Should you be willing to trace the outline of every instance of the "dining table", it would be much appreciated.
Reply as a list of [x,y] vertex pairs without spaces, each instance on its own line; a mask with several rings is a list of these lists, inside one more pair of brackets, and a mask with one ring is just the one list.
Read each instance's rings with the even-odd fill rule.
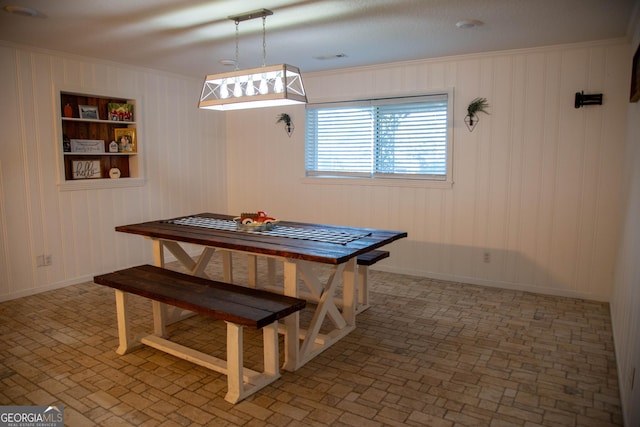
[[[232,253],[247,254],[254,262],[249,264],[248,282],[242,285],[252,287],[261,287],[256,278],[255,257],[263,257],[283,263],[283,283],[280,289],[284,295],[300,297],[299,282],[313,299],[315,307],[310,319],[302,325],[299,311],[285,318],[280,330],[284,335],[284,363],[282,368],[289,371],[295,371],[355,329],[356,324],[357,276],[357,256],[407,237],[407,232],[358,227],[279,220],[271,227],[254,231],[249,227],[243,227],[232,214],[200,213],[190,215],[119,226],[114,229],[119,232],[144,236],[152,241],[154,265],[165,268],[165,250],[169,251],[188,273],[207,278],[206,268],[216,250],[222,257],[223,281],[233,283],[233,274]],[[328,267],[328,273],[320,274],[316,271],[319,264]],[[156,325],[156,331],[164,332],[165,324]],[[336,303],[338,293],[341,293],[341,304]]]

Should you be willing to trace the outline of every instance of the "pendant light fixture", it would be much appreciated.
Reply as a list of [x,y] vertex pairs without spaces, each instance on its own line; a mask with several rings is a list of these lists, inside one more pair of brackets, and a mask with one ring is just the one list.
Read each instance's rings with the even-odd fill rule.
[[[199,104],[199,108],[218,110],[231,110],[266,107],[305,103],[307,102],[301,75],[298,68],[287,64],[266,66],[266,17],[274,13],[266,8],[229,17],[227,17],[235,22],[236,29],[235,40],[235,61],[236,67],[235,71],[226,73],[207,75],[204,82]],[[238,46],[239,22],[254,19],[259,17],[263,18],[263,66],[258,68],[238,70]]]

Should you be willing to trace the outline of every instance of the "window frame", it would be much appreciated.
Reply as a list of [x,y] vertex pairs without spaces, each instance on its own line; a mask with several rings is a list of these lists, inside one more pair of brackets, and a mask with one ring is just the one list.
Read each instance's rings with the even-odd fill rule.
[[[449,88],[415,95],[402,95],[356,100],[350,100],[307,104],[307,108],[334,108],[344,106],[368,106],[382,104],[408,104],[426,101],[431,97],[445,96],[447,105],[446,112],[446,159],[445,163],[446,173],[442,179],[439,175],[390,174],[377,172],[367,173],[347,172],[343,173],[337,172],[324,173],[320,171],[310,173],[307,169],[307,146],[308,142],[305,125],[304,169],[305,173],[303,181],[307,183],[320,184],[343,184],[422,187],[443,188],[450,188],[453,184],[453,119],[454,103],[453,88]],[[308,114],[305,109],[305,120]]]

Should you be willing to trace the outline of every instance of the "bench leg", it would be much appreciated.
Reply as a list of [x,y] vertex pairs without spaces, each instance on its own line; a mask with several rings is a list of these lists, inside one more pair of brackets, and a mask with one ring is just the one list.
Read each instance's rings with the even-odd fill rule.
[[263,327],[263,340],[264,362],[264,369],[263,373],[268,377],[278,378],[280,376],[279,369],[279,352],[278,329],[278,322],[276,321],[270,325]]
[[231,403],[236,403],[244,397],[243,364],[243,327],[227,321],[227,373],[228,391],[224,399]]
[[116,351],[117,354],[122,355],[127,353],[140,345],[140,343],[135,343],[130,339],[129,316],[127,304],[128,298],[128,294],[119,290],[115,290],[117,318],[119,342],[119,346]]
[[231,403],[236,403],[253,394],[280,377],[279,369],[278,321],[263,327],[263,346],[264,370],[260,374],[247,369],[246,373],[243,364],[243,327],[227,321],[227,353],[226,370],[228,389],[225,400]]

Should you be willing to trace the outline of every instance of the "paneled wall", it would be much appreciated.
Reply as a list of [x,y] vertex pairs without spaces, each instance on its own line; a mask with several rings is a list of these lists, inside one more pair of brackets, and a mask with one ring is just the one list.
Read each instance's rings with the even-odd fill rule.
[[[121,224],[204,211],[226,211],[226,166],[225,123],[222,115],[195,108],[202,82],[159,72],[12,45],[0,42],[0,121],[2,132],[0,144],[0,300],[6,300],[86,280],[98,273],[152,260],[150,243],[141,238],[115,233],[114,227]],[[57,186],[57,152],[60,148],[59,127],[56,122],[59,89],[109,95],[120,94],[137,99],[139,142],[146,179],[145,185],[139,187],[92,190],[60,191]],[[52,256],[52,266],[36,267],[36,257],[44,254]]]
[[[360,185],[355,182],[304,179],[304,106],[232,112],[227,114],[229,208],[231,212],[262,209],[279,218],[404,230],[410,237],[394,244],[391,258],[380,265],[384,270],[546,293],[609,300],[620,230],[622,167],[624,162],[629,78],[628,41],[622,40],[445,58],[303,75],[310,103],[430,92],[454,88],[453,147],[454,186],[448,189],[411,185]],[[467,104],[476,97],[487,97],[491,115],[481,115],[478,127],[470,134],[463,122]],[[574,109],[574,93],[604,93],[604,105]],[[296,127],[291,139],[276,121],[278,113],[289,112]],[[484,252],[489,252],[489,262],[485,262]]]
[[[628,134],[626,140],[623,188],[624,195],[622,229],[620,245],[618,253],[615,278],[611,299],[612,321],[622,404],[626,426],[640,426],[640,270],[639,257],[640,253],[640,130],[637,125],[640,121],[640,103],[629,103],[627,112],[628,116]],[[630,65],[633,57],[640,44],[640,19],[630,20],[635,23],[632,42],[627,54],[627,61]],[[636,7],[636,18],[640,17],[640,7]]]
[[[114,233],[115,225],[203,211],[234,212],[262,209],[279,218],[406,230],[410,237],[392,245],[392,258],[381,263],[383,270],[568,296],[611,301],[622,398],[627,425],[636,425],[640,415],[637,403],[640,378],[640,341],[638,335],[640,223],[638,104],[627,103],[632,47],[623,40],[428,60],[304,75],[311,103],[430,92],[454,88],[453,147],[454,186],[446,189],[412,185],[362,184],[304,179],[304,106],[219,113],[194,108],[201,82],[179,76],[0,42],[0,128],[0,300],[6,300],[90,279],[95,274],[151,260],[150,245],[142,238]],[[56,96],[59,89],[136,97],[146,182],[141,187],[60,192],[57,186],[56,152],[59,148]],[[471,134],[462,123],[467,103],[479,95],[490,100],[490,111]],[[573,93],[583,90],[587,93],[604,93],[604,105],[574,109]],[[291,114],[296,128],[290,139],[276,119],[282,111]],[[36,256],[52,255],[52,266],[36,267]],[[638,44],[640,29],[635,28],[634,47]]]

